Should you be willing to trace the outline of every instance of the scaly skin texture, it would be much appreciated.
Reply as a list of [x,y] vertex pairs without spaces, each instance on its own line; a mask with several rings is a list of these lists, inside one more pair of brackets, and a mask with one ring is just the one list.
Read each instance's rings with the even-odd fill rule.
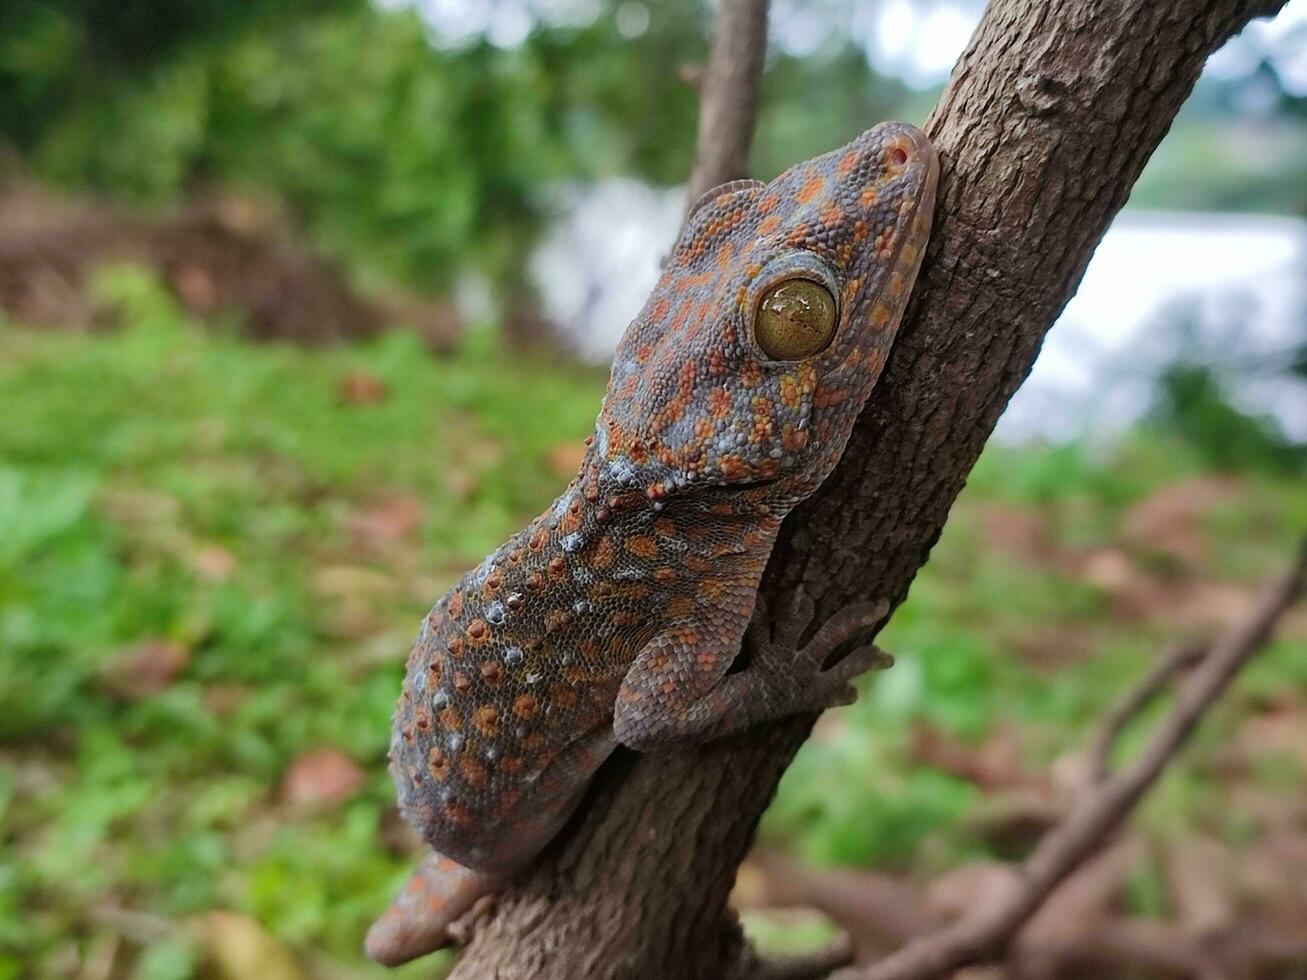
[[[618,347],[606,396],[578,476],[552,506],[462,578],[426,617],[413,649],[395,716],[391,763],[404,816],[438,852],[421,867],[368,937],[369,954],[387,964],[403,962],[448,942],[450,925],[540,852],[567,819],[597,768],[619,743],[641,752],[724,735],[767,720],[850,700],[849,679],[875,663],[876,651],[864,648],[826,668],[826,656],[882,616],[884,606],[854,606],[825,623],[803,649],[797,642],[812,618],[811,603],[801,595],[776,618],[755,607],[758,583],[784,515],[819,486],[840,457],[857,415],[879,376],[918,268],[929,231],[938,163],[926,138],[906,124],[886,123],[839,149],[793,168],[769,183],[737,181],[711,192],[693,209],[659,283]],[[823,350],[799,361],[768,358],[754,330],[760,299],[778,283],[799,278],[826,286],[836,305],[834,336]],[[748,630],[746,669],[728,672]]]

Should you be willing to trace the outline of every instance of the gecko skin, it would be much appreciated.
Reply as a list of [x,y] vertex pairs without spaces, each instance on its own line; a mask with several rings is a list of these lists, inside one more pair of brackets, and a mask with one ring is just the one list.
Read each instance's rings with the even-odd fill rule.
[[[368,953],[384,963],[398,964],[450,942],[449,926],[533,859],[567,820],[597,768],[618,744],[642,751],[705,740],[790,714],[848,702],[851,677],[875,664],[877,651],[864,648],[827,667],[827,655],[884,616],[884,604],[852,606],[824,623],[805,647],[798,642],[812,618],[812,603],[801,595],[775,618],[755,607],[759,582],[784,515],[821,485],[843,452],[856,418],[881,373],[928,239],[937,169],[935,152],[919,130],[886,122],[836,150],[794,167],[771,182],[736,181],[707,194],[692,211],[659,282],[616,352],[608,389],[580,471],[557,502],[463,577],[430,611],[414,644],[395,715],[390,759],[403,815],[437,852],[420,867],[367,938]],[[749,653],[744,670],[729,671],[743,640]]]

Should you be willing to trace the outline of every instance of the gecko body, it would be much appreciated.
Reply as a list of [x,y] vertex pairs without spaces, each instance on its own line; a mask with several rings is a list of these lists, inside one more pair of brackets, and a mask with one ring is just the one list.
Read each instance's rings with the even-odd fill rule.
[[[430,611],[412,648],[394,722],[390,762],[404,816],[435,850],[368,936],[368,952],[382,962],[399,963],[443,944],[450,923],[538,854],[568,818],[596,769],[618,744],[645,752],[734,732],[765,720],[847,701],[849,679],[873,663],[873,651],[860,650],[827,668],[826,654],[877,620],[884,607],[857,606],[825,623],[805,648],[796,649],[812,608],[802,597],[774,626],[755,606],[758,585],[784,515],[819,486],[839,459],[857,417],[883,367],[928,238],[938,163],[926,137],[905,124],[887,122],[845,146],[786,171],[770,183],[736,181],[711,192],[693,209],[656,288],[618,346],[605,399],[577,476],[549,508],[464,576]],[[746,669],[730,671],[747,629],[752,644]]]

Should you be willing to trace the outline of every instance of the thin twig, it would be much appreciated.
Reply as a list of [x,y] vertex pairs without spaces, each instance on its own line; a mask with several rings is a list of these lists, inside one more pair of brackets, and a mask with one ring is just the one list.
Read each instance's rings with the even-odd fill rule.
[[758,112],[760,80],[766,51],[767,0],[720,0],[714,23],[712,46],[702,83],[695,162],[689,183],[687,207],[714,186],[746,176],[748,159]]
[[1020,869],[1024,886],[999,902],[950,927],[917,940],[868,969],[837,974],[847,980],[932,980],[967,965],[987,961],[1000,954],[1059,884],[1083,862],[1117,828],[1181,748],[1206,711],[1220,698],[1236,674],[1268,640],[1277,622],[1302,593],[1307,570],[1307,543],[1304,539],[1293,567],[1264,594],[1251,614],[1220,637],[1178,692],[1175,705],[1154,731],[1144,750],[1131,766],[1091,788],[1068,817],[1044,838]]
[[1111,775],[1110,757],[1118,738],[1132,720],[1166,690],[1174,678],[1199,663],[1207,655],[1209,648],[1204,645],[1189,644],[1177,647],[1155,663],[1150,671],[1107,710],[1101,718],[1094,738],[1089,749],[1090,777],[1093,783],[1101,783]]

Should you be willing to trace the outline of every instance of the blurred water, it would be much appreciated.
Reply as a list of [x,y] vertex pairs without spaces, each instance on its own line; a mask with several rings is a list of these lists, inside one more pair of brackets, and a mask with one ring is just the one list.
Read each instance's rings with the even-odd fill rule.
[[[1000,422],[999,437],[1017,441],[1111,435],[1137,418],[1150,405],[1158,372],[1179,357],[1213,350],[1228,363],[1233,396],[1243,407],[1272,414],[1292,437],[1307,440],[1307,396],[1300,385],[1267,376],[1257,368],[1303,341],[1307,328],[1307,221],[1277,216],[1126,211],[1117,219],[1095,254],[1079,290],[1052,331],[1032,373]],[[561,195],[561,213],[531,262],[546,314],[565,331],[564,339],[583,359],[606,362],[625,328],[657,280],[659,264],[678,228],[684,196],[680,189],[658,189],[621,178]]]

